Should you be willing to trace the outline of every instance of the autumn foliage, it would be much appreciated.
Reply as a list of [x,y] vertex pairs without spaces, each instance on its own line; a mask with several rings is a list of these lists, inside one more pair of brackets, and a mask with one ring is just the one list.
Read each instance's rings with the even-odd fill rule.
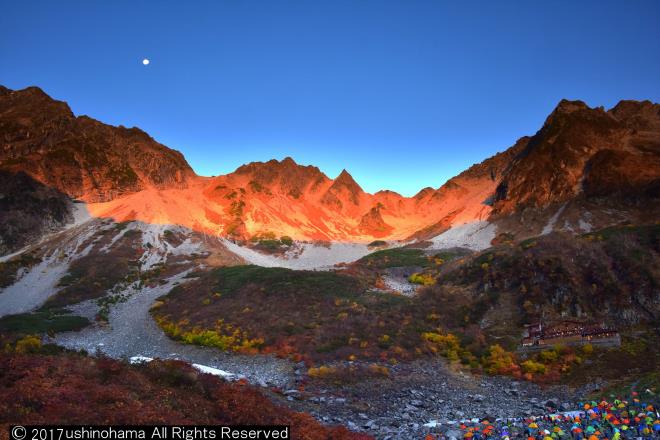
[[12,354],[0,354],[0,438],[8,432],[8,426],[14,424],[203,424],[289,424],[294,439],[370,439],[365,435],[351,432],[342,427],[324,427],[307,414],[296,413],[275,404],[255,388],[245,384],[223,382],[218,378],[198,372],[183,362],[175,361],[158,361],[135,366],[107,358],[94,358],[71,354],[55,356]]

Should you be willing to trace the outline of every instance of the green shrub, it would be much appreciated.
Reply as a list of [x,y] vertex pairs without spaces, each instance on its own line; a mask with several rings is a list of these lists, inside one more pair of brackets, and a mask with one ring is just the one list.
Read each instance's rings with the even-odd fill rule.
[[71,315],[66,312],[58,310],[44,310],[34,312],[14,315],[10,315],[0,318],[0,332],[8,332],[24,334],[54,333],[68,331],[76,331],[85,327],[90,324],[89,320],[83,317]]
[[539,360],[543,363],[545,364],[549,364],[554,362],[558,359],[559,355],[557,351],[543,350],[545,351],[540,352],[538,356]]
[[430,265],[430,261],[421,249],[399,248],[387,249],[374,252],[357,261],[370,267],[381,268],[416,266],[426,267]]

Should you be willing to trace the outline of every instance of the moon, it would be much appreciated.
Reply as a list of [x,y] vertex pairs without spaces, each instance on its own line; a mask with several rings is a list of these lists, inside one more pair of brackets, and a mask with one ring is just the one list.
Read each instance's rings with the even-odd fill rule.
[[146,58],[142,60],[142,64],[146,66],[149,65],[150,61],[150,60]]

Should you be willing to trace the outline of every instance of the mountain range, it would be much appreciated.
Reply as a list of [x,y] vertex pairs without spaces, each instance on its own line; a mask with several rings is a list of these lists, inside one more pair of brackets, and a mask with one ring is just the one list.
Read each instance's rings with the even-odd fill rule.
[[[115,422],[179,421],[292,424],[306,438],[415,438],[434,429],[436,419],[456,420],[465,416],[520,417],[538,409],[579,408],[588,387],[628,385],[657,390],[660,301],[660,105],[645,101],[622,101],[611,109],[591,108],[583,102],[561,100],[536,134],[519,138],[513,145],[434,188],[424,188],[410,198],[391,191],[365,192],[346,169],[333,179],[316,167],[299,165],[291,158],[248,163],[228,174],[213,177],[197,176],[181,153],[164,146],[138,128],[113,127],[85,116],[75,116],[66,103],[54,100],[37,87],[14,91],[0,86],[0,343],[8,398],[0,413],[16,423],[45,422],[44,411],[71,423],[90,423],[100,416]],[[569,328],[568,338],[526,347],[525,331],[548,324],[549,329]],[[75,396],[65,410],[57,396]],[[563,385],[541,389],[526,382]],[[343,424],[351,429],[322,427],[310,415],[324,425]],[[35,383],[45,392],[25,394]]]
[[[568,230],[584,230],[622,221],[658,218],[656,199],[660,188],[660,105],[645,101],[622,101],[610,110],[591,108],[581,101],[561,100],[536,134],[518,139],[513,146],[473,166],[436,189],[426,187],[410,198],[388,190],[367,194],[345,169],[333,180],[316,167],[299,165],[291,158],[245,164],[226,176],[206,177],[196,175],[181,153],[162,145],[138,128],[113,127],[86,116],[75,116],[66,103],[54,100],[36,86],[14,91],[0,86],[0,176],[4,190],[0,219],[3,229],[0,252],[14,251],[37,236],[52,231],[71,220],[69,198],[86,202],[90,215],[119,221],[138,220],[148,223],[180,225],[199,232],[242,240],[262,236],[288,236],[296,240],[366,242],[378,239],[410,241],[429,239],[457,226],[479,222],[496,224],[498,233],[513,233],[520,238],[540,233],[550,222]],[[553,218],[561,208],[561,219]]]

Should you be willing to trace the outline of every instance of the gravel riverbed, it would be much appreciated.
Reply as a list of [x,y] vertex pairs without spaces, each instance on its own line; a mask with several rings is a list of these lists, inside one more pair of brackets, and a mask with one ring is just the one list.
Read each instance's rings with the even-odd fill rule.
[[[488,416],[495,418],[542,414],[548,406],[565,410],[575,409],[575,396],[565,387],[542,389],[528,382],[519,382],[503,377],[475,377],[449,368],[443,359],[427,360],[392,366],[389,378],[373,379],[344,386],[308,384],[304,392],[298,391],[298,385],[305,380],[306,369],[304,365],[292,363],[272,356],[225,353],[215,349],[182,344],[168,338],[151,318],[149,310],[157,298],[165,294],[177,284],[186,281],[186,271],[170,278],[163,284],[151,287],[128,286],[122,293],[129,299],[111,306],[107,324],[95,324],[81,331],[62,333],[55,336],[53,342],[71,349],[83,349],[91,353],[101,352],[110,357],[128,359],[138,356],[152,358],[177,359],[226,371],[245,378],[252,383],[264,387],[276,387],[282,390],[281,394],[266,391],[273,399],[295,410],[308,412],[322,422],[331,425],[342,424],[353,430],[366,432],[378,439],[408,439],[423,438],[424,434],[450,431],[457,420]],[[93,300],[71,307],[73,313],[93,318],[99,308]]]
[[506,377],[478,377],[451,370],[443,359],[418,361],[393,367],[389,378],[369,381],[342,387],[313,388],[309,387],[302,393],[293,391],[285,392],[284,398],[292,408],[310,413],[324,423],[345,425],[354,430],[367,432],[378,439],[413,439],[422,438],[427,434],[451,431],[459,420],[488,417],[504,418],[546,414],[548,408],[559,410],[577,409],[576,395],[566,387],[560,386],[543,389],[533,383],[516,381]]
[[[128,296],[128,300],[111,306],[107,324],[95,324],[78,332],[68,332],[57,334],[52,342],[70,349],[79,350],[83,349],[92,354],[99,352],[114,358],[129,359],[137,356],[166,359],[178,359],[219,369],[244,377],[252,383],[264,386],[276,386],[285,388],[292,385],[293,377],[293,365],[288,361],[265,355],[242,355],[225,353],[218,350],[179,343],[167,337],[150,316],[149,309],[157,298],[167,293],[178,283],[185,282],[186,271],[168,279],[166,283],[158,286],[137,288],[130,286],[122,293]],[[94,301],[87,301],[71,308],[73,313],[91,318],[96,314],[97,307]]]

